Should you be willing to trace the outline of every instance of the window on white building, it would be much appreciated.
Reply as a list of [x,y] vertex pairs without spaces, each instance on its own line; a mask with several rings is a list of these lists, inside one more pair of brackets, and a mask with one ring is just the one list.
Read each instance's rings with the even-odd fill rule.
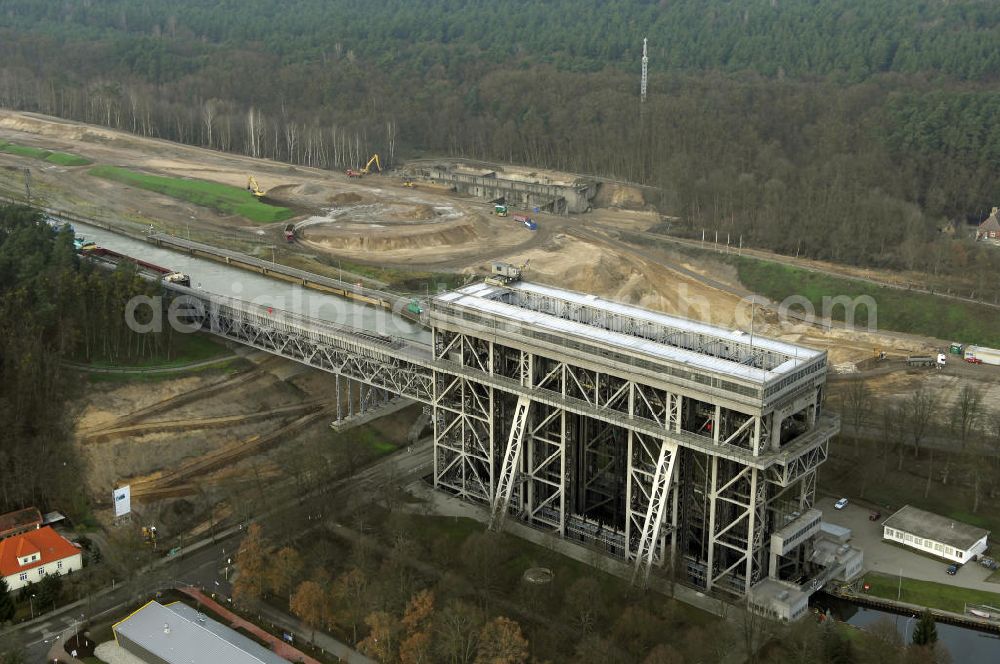
[[38,576],[40,577],[45,575],[45,572],[44,567],[39,567],[38,570]]
[[57,569],[62,569],[63,567],[63,561],[59,560],[61,561],[57,561]]
[[956,554],[957,558],[962,559],[963,557],[963,552],[959,551],[956,551]]
[[19,576],[19,580],[22,581],[27,581],[28,577],[28,573],[26,572],[21,572]]
[[892,537],[894,534],[894,530],[891,528],[886,528],[886,537]]
[[914,545],[918,546],[922,546],[923,544],[923,539],[915,536],[914,541]]

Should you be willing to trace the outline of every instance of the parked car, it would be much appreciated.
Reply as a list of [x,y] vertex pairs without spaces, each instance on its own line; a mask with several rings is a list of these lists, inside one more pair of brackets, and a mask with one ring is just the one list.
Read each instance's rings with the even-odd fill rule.
[[950,564],[946,570],[946,573],[953,576],[957,574],[959,567],[957,564]]
[[841,510],[846,507],[848,503],[848,498],[844,497],[838,500],[837,500],[834,506],[836,510]]

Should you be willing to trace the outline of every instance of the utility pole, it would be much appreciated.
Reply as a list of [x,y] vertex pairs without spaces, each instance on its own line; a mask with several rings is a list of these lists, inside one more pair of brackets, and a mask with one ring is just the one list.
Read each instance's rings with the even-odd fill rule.
[[31,175],[30,168],[24,167],[24,178],[27,204],[30,205],[31,203]]
[[647,95],[648,67],[647,38],[643,38],[643,53],[641,61],[641,77],[640,88],[641,102],[645,103]]

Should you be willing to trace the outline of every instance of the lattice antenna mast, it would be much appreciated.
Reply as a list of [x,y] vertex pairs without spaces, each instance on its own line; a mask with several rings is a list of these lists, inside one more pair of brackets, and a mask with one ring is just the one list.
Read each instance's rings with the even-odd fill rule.
[[641,101],[645,103],[647,95],[647,81],[648,65],[647,42],[647,38],[643,38],[643,53],[641,63],[641,80],[640,87]]

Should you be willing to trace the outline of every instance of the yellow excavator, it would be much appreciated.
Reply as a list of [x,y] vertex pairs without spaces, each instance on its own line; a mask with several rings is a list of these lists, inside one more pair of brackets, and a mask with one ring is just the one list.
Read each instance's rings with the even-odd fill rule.
[[373,164],[380,174],[382,171],[379,155],[377,154],[373,154],[364,167],[359,170],[362,175],[366,175],[370,173],[370,169]]
[[265,191],[261,189],[253,175],[249,175],[248,179],[247,190],[254,196],[258,198],[262,198],[266,195]]

